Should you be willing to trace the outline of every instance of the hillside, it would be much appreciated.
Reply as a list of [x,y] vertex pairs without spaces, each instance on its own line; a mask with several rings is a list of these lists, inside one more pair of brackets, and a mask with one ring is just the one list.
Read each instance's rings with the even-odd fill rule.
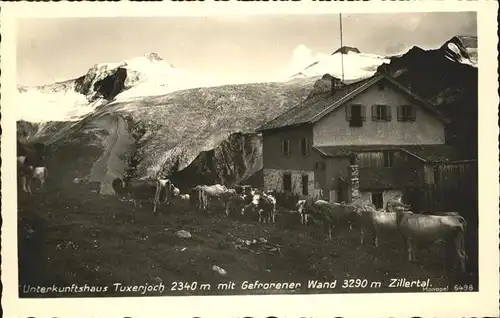
[[[308,79],[298,82],[233,85],[177,91],[167,95],[146,97],[130,101],[115,101],[97,109],[80,121],[36,124],[19,123],[18,127],[30,127],[27,139],[45,141],[51,145],[52,159],[49,165],[58,166],[58,171],[65,180],[71,180],[76,177],[87,177],[91,180],[104,182],[102,189],[103,194],[111,194],[110,180],[123,175],[131,159],[135,159],[134,175],[140,177],[153,176],[158,173],[169,174],[175,164],[175,170],[185,168],[201,153],[215,149],[232,135],[253,133],[255,128],[301,101],[308,95],[316,79]],[[262,168],[254,149],[248,152],[254,159],[230,159],[240,154],[232,150],[234,143],[230,141],[222,144],[220,152],[228,155],[219,157],[214,164],[227,166],[231,170],[240,172],[223,177],[228,182],[247,177]],[[94,162],[96,166],[107,166],[107,169],[90,169],[84,172],[79,169],[72,168],[63,173],[65,162],[84,161],[86,157],[91,168]],[[115,140],[120,136],[127,141],[116,143]],[[117,130],[118,122],[123,126]],[[101,151],[99,157],[93,154]],[[57,126],[57,133],[52,129]],[[82,151],[74,151],[80,147]]]

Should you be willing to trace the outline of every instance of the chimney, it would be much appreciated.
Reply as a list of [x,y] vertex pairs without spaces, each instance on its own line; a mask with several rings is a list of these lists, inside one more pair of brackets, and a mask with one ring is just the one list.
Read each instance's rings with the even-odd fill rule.
[[343,83],[338,79],[332,76],[330,77],[331,83],[331,95],[334,95],[338,89],[340,89],[343,85]]
[[354,153],[352,153],[349,158],[350,160],[350,164],[348,168],[348,178],[350,185],[351,193],[350,198],[351,196],[351,202],[352,202],[360,198],[359,183],[359,168],[357,155]]

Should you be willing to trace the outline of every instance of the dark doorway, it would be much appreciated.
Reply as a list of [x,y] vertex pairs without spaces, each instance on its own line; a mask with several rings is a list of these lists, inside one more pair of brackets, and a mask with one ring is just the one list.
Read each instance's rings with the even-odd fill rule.
[[303,175],[302,178],[302,194],[305,195],[309,195],[308,188],[308,175]]
[[290,192],[292,189],[291,174],[283,174],[283,190],[286,192]]
[[383,207],[383,193],[381,192],[372,192],[372,204],[374,204],[377,209],[382,209]]

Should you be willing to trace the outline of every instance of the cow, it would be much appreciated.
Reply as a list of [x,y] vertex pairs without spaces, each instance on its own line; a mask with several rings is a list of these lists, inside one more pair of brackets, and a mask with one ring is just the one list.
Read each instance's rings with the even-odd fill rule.
[[360,243],[364,244],[365,231],[368,231],[372,233],[374,239],[374,243],[375,247],[379,247],[379,237],[380,231],[397,231],[396,218],[396,213],[392,212],[378,211],[374,209],[359,209],[359,214]]
[[331,203],[324,200],[315,200],[311,198],[303,200],[299,200],[297,204],[301,218],[301,224],[307,225],[308,218],[312,216],[315,220],[319,220],[325,227],[328,233],[328,238],[332,239],[331,228],[346,222],[351,226],[353,221],[357,220],[357,210],[354,206],[347,204]]
[[206,211],[210,204],[210,201],[215,198],[215,199],[223,201],[225,205],[231,195],[236,194],[236,191],[233,189],[229,189],[223,185],[217,184],[211,186],[203,185],[199,185],[194,188],[193,191],[196,195],[198,200],[198,208],[201,210]]
[[[302,199],[298,201],[296,205],[297,212],[298,212],[300,216],[300,220],[301,224],[306,225],[307,225],[308,222],[309,212],[311,208],[310,206],[313,201],[305,199]],[[305,205],[307,204],[308,206]]]
[[242,212],[242,216],[249,207],[254,211],[257,210],[259,217],[258,222],[269,223],[275,223],[276,211],[276,200],[273,195],[269,195],[263,192],[261,193],[258,192],[252,196],[252,201],[248,204],[243,207]]
[[34,167],[30,165],[26,164],[26,157],[24,156],[17,157],[18,173],[19,178],[20,176],[23,191],[31,195],[32,191],[31,187],[33,178],[32,179],[34,168]]
[[[326,207],[325,202],[329,204],[333,214],[331,215],[339,215],[341,220],[348,222],[350,231],[351,230],[354,222],[355,224],[358,220],[358,209],[355,205],[351,204],[346,204],[345,202],[337,203],[330,203],[326,201],[322,200],[316,200],[312,198],[305,198],[307,199],[302,199],[297,202],[296,208],[301,218],[301,224],[306,225],[308,224],[308,218],[318,216],[319,211],[318,210],[318,206],[322,206]],[[320,202],[317,204],[315,203]]]
[[239,208],[241,210],[245,205],[247,199],[247,195],[235,193],[228,198],[225,207],[225,212],[227,216],[231,215],[235,208]]
[[396,208],[396,223],[399,231],[403,237],[407,248],[408,262],[416,262],[415,249],[415,243],[420,242],[424,242],[433,243],[441,241],[446,242],[448,260],[452,255],[460,264],[460,269],[463,274],[466,270],[465,265],[467,258],[467,254],[465,250],[464,240],[467,223],[463,217],[455,215],[431,215],[415,214],[410,211],[407,211],[401,207]]
[[[131,196],[134,203],[134,207],[137,208],[137,205],[142,206],[142,201],[146,201],[153,200],[153,213],[157,216],[157,210],[161,202],[168,204],[172,201],[174,187],[172,183],[169,179],[163,179],[159,178],[153,179],[131,179],[126,182],[120,178],[118,178],[112,181],[112,186],[116,194],[120,196],[127,195]],[[162,196],[164,200],[161,200]]]
[[18,175],[21,180],[23,191],[32,195],[31,186],[33,179],[33,173],[36,167],[46,167],[46,151],[45,146],[41,143],[36,143],[32,145],[24,144],[18,141],[17,144],[17,155]]
[[40,185],[40,189],[43,189],[46,179],[48,176],[48,169],[45,167],[35,167],[33,171],[32,178],[34,180],[38,180],[38,181]]

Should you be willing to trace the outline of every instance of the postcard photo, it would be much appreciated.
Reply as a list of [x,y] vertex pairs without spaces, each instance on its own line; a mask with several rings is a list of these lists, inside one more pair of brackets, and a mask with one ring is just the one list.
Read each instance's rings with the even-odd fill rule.
[[155,315],[154,308],[171,308],[172,317],[234,317],[429,316],[448,317],[498,314],[498,79],[494,11],[499,4],[485,1],[470,3],[448,1],[418,3],[321,3],[304,1],[288,6],[280,3],[256,4],[237,2],[193,3],[191,12],[184,3],[159,3],[149,6],[130,3],[38,3],[1,5],[2,197],[2,274],[4,308],[13,315],[66,317],[78,313],[130,317]]

